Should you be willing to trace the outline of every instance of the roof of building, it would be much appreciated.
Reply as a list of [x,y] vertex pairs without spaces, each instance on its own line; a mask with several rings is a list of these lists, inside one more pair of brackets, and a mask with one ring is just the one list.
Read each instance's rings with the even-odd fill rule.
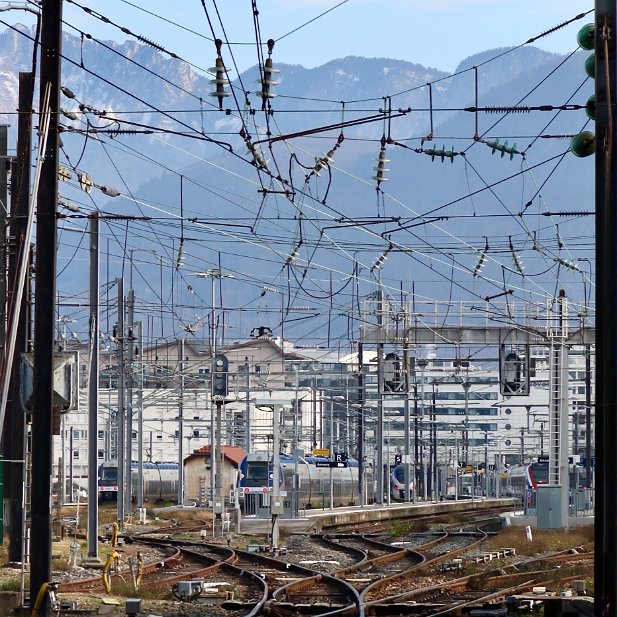
[[[224,458],[238,466],[247,453],[243,448],[236,446],[223,445],[221,447]],[[200,456],[206,455],[210,455],[211,451],[211,445],[206,445],[201,448],[194,450],[192,454],[188,456],[186,460]]]

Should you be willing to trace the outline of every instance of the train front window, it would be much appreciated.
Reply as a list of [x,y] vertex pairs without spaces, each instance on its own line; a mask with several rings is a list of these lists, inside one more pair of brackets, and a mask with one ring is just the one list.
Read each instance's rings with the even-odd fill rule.
[[531,468],[531,473],[532,477],[536,484],[539,483],[548,483],[549,477],[549,469],[547,463],[532,463]]
[[101,479],[106,482],[117,483],[117,468],[102,468]]
[[395,479],[404,484],[405,470],[404,466],[400,465],[401,466],[397,466],[394,470],[394,475]]
[[246,472],[245,479],[251,481],[261,481],[267,483],[269,475],[269,466],[267,462],[247,462]]

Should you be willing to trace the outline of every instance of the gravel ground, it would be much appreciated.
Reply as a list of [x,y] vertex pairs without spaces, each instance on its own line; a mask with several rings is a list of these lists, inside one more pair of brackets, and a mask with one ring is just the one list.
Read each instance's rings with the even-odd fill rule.
[[356,561],[352,556],[348,554],[323,545],[320,542],[307,537],[298,535],[288,538],[286,546],[287,552],[282,558],[286,561],[297,565],[301,565],[310,569],[322,572],[331,572],[354,564]]
[[[72,566],[69,561],[72,547],[78,565],[87,557],[88,549],[86,541],[74,538],[69,538],[52,544],[52,558],[53,580],[60,583],[58,598],[64,602],[76,602],[78,609],[96,614],[100,611],[117,615],[124,615],[126,598],[98,593],[72,593],[62,591],[62,581],[101,577],[101,569]],[[149,615],[165,617],[240,617],[246,614],[245,610],[233,611],[214,605],[209,605],[197,602],[179,602],[172,597],[170,588],[169,599],[142,598],[140,615]],[[158,547],[136,543],[127,544],[115,550],[120,553],[120,573],[128,581],[129,559],[136,559],[138,550],[142,552],[146,563],[160,561],[166,552]],[[21,569],[0,567],[0,589],[19,589]],[[167,524],[166,521],[156,521],[149,525],[125,526],[124,535],[138,538],[138,534],[152,534]],[[109,545],[99,544],[99,557],[104,564],[112,549]],[[26,596],[29,594],[29,574],[26,570],[25,575]],[[200,537],[196,534],[194,540]],[[106,530],[100,531],[104,535]]]

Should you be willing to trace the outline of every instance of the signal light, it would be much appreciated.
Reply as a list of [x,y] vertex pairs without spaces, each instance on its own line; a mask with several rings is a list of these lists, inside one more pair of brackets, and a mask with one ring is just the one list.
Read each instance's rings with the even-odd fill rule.
[[[596,146],[594,133],[588,131],[584,131],[571,137],[570,148],[575,156],[583,158],[589,156],[595,152]],[[582,27],[577,34],[577,42],[582,49],[589,50],[595,49],[595,25],[591,23]],[[588,56],[585,62],[585,70],[588,76],[595,79],[595,65],[596,63],[595,52]],[[595,96],[592,95],[588,100],[584,110],[590,119],[595,120],[596,112],[596,103]]]
[[500,394],[507,396],[525,396],[529,394],[529,355],[527,347],[521,353],[515,348],[508,348],[504,345],[500,345]]
[[577,41],[580,47],[585,50],[590,50],[594,49],[595,45],[595,24],[591,23],[588,23],[580,29],[577,35]]
[[405,392],[406,388],[406,384],[405,375],[402,369],[400,360],[397,354],[392,352],[385,355],[383,366],[383,374],[382,393],[386,394],[393,393],[391,394]]
[[596,145],[594,132],[584,131],[572,137],[570,146],[573,154],[578,157],[583,158],[589,156],[595,152]]
[[591,54],[586,60],[584,64],[586,73],[590,78],[595,79],[595,54]]
[[229,366],[227,357],[222,354],[218,354],[213,358],[212,367],[212,397],[225,397],[228,392],[228,374]]
[[589,118],[595,121],[596,115],[596,99],[594,94],[588,100],[585,107],[585,112]]

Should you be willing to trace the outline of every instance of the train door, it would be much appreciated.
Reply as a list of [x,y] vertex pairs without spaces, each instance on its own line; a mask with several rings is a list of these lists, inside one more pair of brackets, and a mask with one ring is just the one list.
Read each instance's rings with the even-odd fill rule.
[[256,516],[256,499],[258,496],[258,494],[252,493],[248,493],[244,495],[244,516]]

